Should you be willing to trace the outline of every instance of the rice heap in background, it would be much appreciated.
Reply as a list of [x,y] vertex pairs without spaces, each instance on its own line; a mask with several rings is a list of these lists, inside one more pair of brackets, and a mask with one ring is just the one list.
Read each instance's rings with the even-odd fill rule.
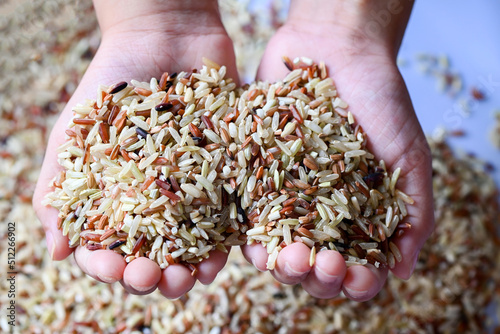
[[[31,99],[26,99],[26,91],[8,84],[2,93],[0,158],[0,220],[17,222],[17,315],[19,331],[32,333],[55,332],[99,333],[130,332],[200,332],[199,328],[215,328],[212,333],[249,332],[275,333],[294,332],[335,333],[412,332],[464,332],[475,333],[486,330],[485,308],[490,300],[498,301],[498,293],[494,288],[500,284],[497,254],[498,242],[489,228],[498,222],[497,191],[492,180],[483,170],[483,164],[469,157],[455,157],[444,142],[432,142],[437,229],[424,248],[413,277],[406,282],[390,277],[382,292],[372,301],[360,304],[340,298],[326,301],[311,298],[299,287],[279,285],[268,273],[260,273],[244,261],[238,252],[232,253],[228,265],[209,287],[196,285],[190,293],[178,300],[166,300],[157,292],[147,296],[128,295],[119,284],[106,285],[87,278],[71,259],[53,264],[47,253],[41,226],[37,223],[30,201],[41,162],[49,129],[55,118],[54,114],[61,110],[89,62],[88,57],[95,51],[96,39],[95,21],[90,2],[34,0],[17,9],[10,19],[2,18],[0,34],[0,42],[18,46],[7,48],[3,43],[1,80],[14,80],[22,87],[34,87]],[[221,9],[229,27],[238,27],[240,17],[249,15],[244,5],[235,2]],[[25,38],[15,33],[23,30],[27,19],[44,27],[43,34]],[[56,15],[39,17],[57,3],[57,12],[73,20],[53,20]],[[6,66],[5,59],[13,60],[25,56],[25,67]],[[7,256],[6,243],[0,243],[0,252],[3,259]],[[6,307],[7,293],[1,293],[0,308]],[[2,316],[0,330],[7,332],[9,328]],[[251,40],[252,34],[246,31],[245,36],[231,36]],[[0,239],[6,240],[3,228]],[[41,47],[47,47],[44,52],[38,53]],[[268,35],[258,37],[265,41]],[[6,283],[1,281],[2,292]]]
[[262,1],[244,0],[240,1],[228,0],[219,0],[222,19],[225,27],[233,42],[236,55],[236,60],[238,71],[243,82],[252,82],[255,78],[255,74],[259,66],[260,60],[268,41],[274,33],[283,23],[286,18],[288,0],[276,0]]

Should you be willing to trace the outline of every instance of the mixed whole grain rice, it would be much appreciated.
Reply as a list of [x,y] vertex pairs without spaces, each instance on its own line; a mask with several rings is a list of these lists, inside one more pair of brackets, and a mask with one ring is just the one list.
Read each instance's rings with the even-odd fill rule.
[[258,242],[266,246],[269,254],[267,269],[273,269],[280,250],[294,242],[302,242],[311,248],[310,264],[313,265],[316,252],[326,249],[338,250],[345,258],[347,265],[364,264],[370,263],[376,266],[387,265],[392,268],[402,258],[396,245],[389,240],[393,235],[403,233],[411,224],[402,221],[407,214],[406,205],[414,201],[395,187],[401,169],[396,169],[393,174],[388,173],[383,161],[377,162],[366,148],[366,135],[347,109],[347,104],[337,94],[336,88],[323,63],[316,64],[307,58],[298,58],[293,61],[285,57],[284,61],[290,72],[283,80],[272,84],[264,82],[253,83],[241,95],[240,100],[247,100],[247,110],[254,110],[252,126],[244,125],[251,130],[253,142],[238,153],[238,161],[242,161],[244,154],[254,170],[244,178],[238,193],[241,205],[248,217],[250,229],[246,232],[248,243]]
[[[55,189],[47,198],[47,202],[59,210],[59,227],[69,239],[70,246],[82,245],[91,250],[102,249],[114,250],[124,255],[127,263],[140,256],[147,256],[163,268],[175,262],[196,263],[209,256],[209,252],[216,249],[226,252],[226,247],[244,243],[241,233],[245,232],[242,217],[238,217],[235,201],[230,199],[234,192],[222,171],[231,162],[226,152],[226,146],[219,136],[225,131],[217,125],[235,103],[235,83],[225,77],[225,68],[206,61],[208,65],[199,71],[164,74],[159,82],[153,78],[148,84],[132,80],[131,85],[121,82],[109,87],[99,86],[96,100],[73,107],[74,116],[66,132],[67,141],[58,148],[58,160],[63,169],[51,184]],[[191,265],[194,274],[197,270]]]
[[[0,114],[1,119],[0,218],[3,222],[15,221],[17,242],[17,330],[22,333],[154,333],[158,332],[199,333],[203,327],[209,333],[372,333],[376,332],[399,333],[475,333],[498,329],[498,324],[490,326],[486,311],[489,302],[499,302],[500,276],[497,239],[490,229],[498,224],[498,189],[480,161],[468,156],[456,156],[445,142],[430,140],[433,159],[434,200],[436,209],[436,230],[424,247],[411,280],[403,281],[389,276],[386,286],[374,300],[362,304],[343,299],[319,300],[311,297],[298,287],[280,285],[268,274],[259,272],[244,260],[239,252],[232,252],[227,265],[209,287],[198,284],[185,296],[178,300],[166,300],[158,291],[148,296],[129,295],[119,284],[106,285],[88,278],[78,267],[73,258],[57,263],[52,262],[43,241],[44,234],[30,203],[50,128],[83,73],[95,48],[98,35],[94,16],[89,10],[92,2],[35,0],[25,3],[14,11],[7,30],[0,28],[0,43],[14,38],[13,48],[2,47],[2,56],[13,58],[25,57],[23,64],[15,69],[2,63],[0,80],[15,80],[19,86],[4,85]],[[258,21],[254,32],[244,29],[229,29],[230,33],[244,33],[246,43],[239,43],[239,54],[245,54],[245,46],[257,53],[274,29],[263,29]],[[256,14],[248,11],[245,3],[225,1],[221,9],[227,25],[238,27],[241,17]],[[14,32],[23,30],[27,19],[52,32],[19,38]],[[1,280],[0,309],[7,306],[6,281]],[[57,12],[44,17],[40,6],[56,6]],[[26,91],[18,88],[33,84],[33,99],[26,99]],[[0,330],[8,333],[9,327],[4,318],[0,317]],[[7,259],[6,242],[0,244],[1,259]],[[0,239],[5,240],[5,224],[1,224]],[[67,20],[53,18],[68,13]],[[259,40],[258,45],[252,44],[252,40]],[[239,42],[241,36],[232,35]],[[28,56],[40,54],[32,59]]]
[[393,235],[400,235],[411,225],[402,221],[407,214],[406,205],[414,201],[395,187],[401,170],[389,175],[383,161],[377,162],[365,147],[366,136],[340,98],[324,64],[315,64],[308,58],[283,59],[290,72],[282,81],[275,83],[257,82],[238,90],[232,80],[225,78],[225,68],[205,59],[203,69],[171,74],[164,73],[159,82],[153,77],[149,83],[133,81],[98,87],[97,99],[73,107],[74,116],[66,132],[66,142],[58,148],[58,162],[63,167],[50,186],[54,189],[43,202],[59,210],[58,226],[68,238],[71,247],[84,246],[89,250],[108,249],[124,254],[127,263],[142,255],[156,261],[162,269],[175,262],[189,263],[194,276],[196,268],[191,264],[201,262],[214,249],[225,251],[225,247],[257,242],[267,247],[268,257],[267,268],[273,270],[280,250],[294,242],[301,242],[311,248],[310,263],[314,263],[316,252],[326,249],[338,250],[344,257],[347,265],[366,264],[394,267],[396,261],[401,261],[400,249],[390,240]]

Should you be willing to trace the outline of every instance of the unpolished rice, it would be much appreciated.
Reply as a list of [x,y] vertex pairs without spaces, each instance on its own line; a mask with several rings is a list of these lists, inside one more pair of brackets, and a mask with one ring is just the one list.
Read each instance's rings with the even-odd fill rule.
[[[311,257],[322,249],[336,249],[343,255],[348,264],[375,264],[375,260],[367,255],[368,249],[385,249],[379,264],[393,266],[392,258],[401,259],[400,251],[390,241],[393,236],[403,234],[404,230],[398,229],[399,223],[403,222],[408,210],[399,207],[403,198],[411,203],[411,198],[395,187],[401,171],[398,167],[392,174],[388,172],[383,161],[377,161],[366,147],[367,136],[355,122],[352,114],[338,112],[338,108],[346,109],[348,104],[336,95],[336,89],[331,79],[326,77],[324,64],[318,65],[307,59],[297,58],[293,62],[284,57],[284,61],[292,71],[281,81],[273,84],[258,82],[251,84],[241,96],[258,94],[259,99],[245,101],[248,114],[246,121],[247,129],[244,135],[240,134],[240,142],[248,143],[246,147],[236,146],[243,151],[251,150],[251,155],[240,153],[247,160],[246,165],[263,168],[262,177],[258,180],[252,176],[246,189],[242,193],[240,204],[250,218],[249,223],[251,233],[247,235],[247,243],[259,242],[266,246],[270,255],[267,265],[269,269],[275,266],[274,247],[281,249],[294,241],[302,242],[316,250],[311,252]],[[263,238],[272,234],[282,236],[277,244],[274,239]],[[265,106],[279,105],[275,111],[264,112]],[[274,94],[260,94],[255,92],[268,92],[271,88]],[[357,246],[358,242],[364,242],[364,248]],[[277,229],[284,231],[276,234],[271,232]],[[241,127],[237,119],[234,127]],[[391,264],[382,259],[391,259]],[[269,245],[265,240],[273,240]]]
[[[72,145],[64,144],[59,153],[59,163],[70,170],[61,184],[52,183],[55,189],[48,197],[52,205],[60,210],[60,217],[64,222],[61,227],[73,246],[81,244],[90,248],[103,247],[100,239],[97,243],[80,232],[97,228],[87,217],[97,213],[98,206],[93,206],[93,201],[102,201],[109,197],[121,202],[101,213],[108,219],[103,229],[127,233],[126,238],[103,244],[127,257],[148,256],[164,268],[167,253],[160,257],[158,241],[166,243],[170,256],[177,261],[197,263],[208,255],[199,253],[200,247],[192,247],[199,241],[206,252],[230,241],[232,245],[257,242],[265,245],[269,254],[267,269],[273,269],[280,250],[293,242],[301,242],[313,249],[310,262],[314,263],[314,254],[322,249],[336,249],[343,255],[347,265],[372,263],[392,267],[402,256],[390,239],[405,232],[397,227],[408,211],[400,209],[398,201],[408,197],[395,188],[401,171],[398,167],[393,174],[388,173],[384,162],[375,160],[373,155],[365,149],[366,136],[351,116],[337,112],[338,108],[347,108],[347,104],[337,96],[333,81],[326,78],[326,70],[306,59],[297,58],[291,65],[292,71],[283,81],[274,84],[274,100],[267,99],[268,83],[258,82],[236,92],[239,100],[228,98],[229,91],[221,89],[231,81],[221,80],[218,70],[205,66],[199,71],[171,76],[165,75],[170,86],[175,86],[175,94],[168,93],[153,79],[149,84],[132,81],[133,90],[116,103],[110,102],[115,88],[99,87],[99,102],[87,101],[89,106],[96,108],[95,112],[80,114],[76,111],[70,126],[80,138],[83,129],[89,132],[84,142],[68,137]],[[202,237],[195,225],[205,219],[216,222],[214,228],[206,231],[210,238]],[[375,249],[384,250],[384,254],[376,260],[357,244],[365,241]],[[109,124],[103,114],[112,109],[127,111]],[[233,200],[245,214],[232,219],[228,206]],[[156,219],[154,225],[143,225],[137,215]],[[151,120],[151,109],[171,115],[167,118],[160,115]],[[185,98],[189,86],[197,87],[193,97]],[[196,153],[202,148],[210,158],[209,162]],[[70,210],[65,209],[76,202],[75,213],[69,220]],[[144,234],[149,241],[135,247]],[[109,128],[113,129],[114,142],[110,142]],[[380,198],[372,199],[371,191],[376,191]],[[123,194],[118,198],[116,182]],[[259,218],[267,209],[269,213],[264,219]],[[146,181],[146,177],[154,177],[154,182]]]
[[[154,260],[163,268],[167,265],[165,251],[177,262],[197,263],[207,257],[209,250],[244,243],[241,229],[243,222],[233,215],[229,218],[227,205],[231,196],[224,185],[228,182],[223,174],[224,166],[237,174],[240,170],[231,166],[231,160],[225,148],[220,146],[208,148],[221,142],[220,138],[214,131],[219,132],[217,119],[235,111],[235,105],[228,105],[230,90],[225,87],[232,84],[231,79],[224,78],[225,68],[218,66],[215,73],[209,62],[201,69],[190,73],[182,72],[176,75],[165,73],[166,86],[176,86],[175,94],[167,95],[168,87],[160,87],[156,79],[147,84],[132,80],[131,84],[121,83],[112,87],[99,86],[98,102],[90,100],[74,109],[74,118],[69,125],[78,140],[71,137],[59,149],[59,163],[66,168],[63,183],[52,182],[54,192],[48,195],[47,202],[58,209],[64,234],[69,236],[71,247],[81,244],[91,249],[111,249],[125,256],[127,263],[143,255]],[[103,115],[114,109],[126,111],[122,116],[117,115],[112,122]],[[99,230],[109,237],[95,241],[86,232]],[[105,223],[98,227],[93,221],[93,217],[105,217]],[[193,87],[203,87],[203,92],[193,95]],[[84,141],[78,139],[84,131],[88,133]],[[196,227],[208,223],[201,231]],[[204,109],[204,104],[209,105],[209,111]],[[117,240],[124,244],[118,248]],[[120,116],[124,121],[115,121]],[[231,226],[231,232],[225,232]]]

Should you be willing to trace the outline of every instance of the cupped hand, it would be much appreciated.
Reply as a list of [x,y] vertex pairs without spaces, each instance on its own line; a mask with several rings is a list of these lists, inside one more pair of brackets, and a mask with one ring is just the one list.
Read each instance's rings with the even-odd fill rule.
[[[375,36],[365,29],[366,18],[357,16],[367,8],[336,4],[344,1],[319,2],[326,4],[312,9],[306,1],[292,1],[288,21],[278,31],[268,44],[257,74],[257,79],[273,82],[284,77],[289,72],[282,62],[283,55],[291,58],[305,56],[317,62],[324,61],[335,83],[340,97],[349,104],[349,110],[366,132],[368,139],[368,149],[379,159],[383,159],[390,170],[402,169],[397,187],[413,198],[416,204],[409,206],[406,221],[411,223],[411,228],[394,241],[402,255],[402,259],[391,271],[400,278],[407,279],[411,276],[421,247],[432,231],[434,224],[430,151],[414,110],[405,84],[397,68],[395,60],[402,34],[395,31],[398,27],[389,27]],[[337,251],[329,250],[319,252],[312,268],[309,264],[309,248],[303,244],[295,243],[284,248],[279,254],[273,276],[282,283],[291,284],[299,283],[313,296],[321,298],[331,298],[342,292],[352,300],[363,301],[373,298],[382,288],[387,277],[387,268],[359,265],[347,267],[343,258]],[[266,270],[267,252],[259,243],[243,246],[244,256],[260,270]],[[399,17],[392,17],[393,22],[397,23]],[[346,19],[338,18],[345,13]],[[385,3],[385,1],[375,1],[372,3]]]
[[203,56],[227,67],[227,76],[237,81],[237,73],[232,43],[221,23],[216,1],[168,1],[159,2],[154,0],[137,2],[132,0],[120,1],[95,1],[94,3],[102,34],[102,42],[94,58],[74,94],[64,109],[51,133],[45,157],[33,199],[33,205],[45,231],[48,249],[53,259],[62,260],[74,252],[76,262],[85,273],[97,280],[108,283],[119,281],[129,292],[137,294],[148,294],[158,287],[163,295],[169,298],[177,298],[192,288],[197,278],[203,284],[209,284],[226,263],[227,254],[217,251],[212,252],[209,258],[198,265],[198,274],[193,278],[189,269],[180,264],[171,265],[162,271],[155,262],[145,258],[139,258],[126,265],[122,256],[110,250],[90,251],[83,247],[70,248],[67,239],[57,227],[58,210],[41,204],[46,194],[52,191],[48,186],[61,168],[58,163],[56,150],[65,140],[65,130],[72,116],[72,107],[88,99],[95,99],[99,84],[111,85],[123,81],[137,80],[149,81],[152,76],[158,78],[165,72],[171,73],[201,67]]

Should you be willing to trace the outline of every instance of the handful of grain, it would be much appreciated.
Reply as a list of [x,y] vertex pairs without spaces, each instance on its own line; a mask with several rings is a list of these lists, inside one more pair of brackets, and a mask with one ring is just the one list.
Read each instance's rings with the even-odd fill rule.
[[53,181],[54,192],[48,195],[46,202],[59,210],[59,226],[69,238],[71,247],[79,245],[92,249],[111,249],[124,255],[127,262],[143,255],[156,260],[162,269],[174,262],[186,263],[196,273],[195,264],[208,257],[211,250],[255,242],[264,244],[269,252],[268,268],[273,270],[279,250],[294,242],[303,242],[311,248],[311,265],[318,250],[334,249],[343,254],[348,265],[369,263],[391,267],[402,257],[390,238],[410,225],[401,223],[407,213],[405,205],[413,200],[395,188],[400,169],[390,176],[383,161],[377,162],[365,147],[366,139],[362,129],[346,110],[347,104],[338,97],[332,79],[328,78],[324,64],[317,65],[305,58],[284,61],[291,72],[283,81],[272,84],[257,81],[244,89],[237,89],[231,79],[225,79],[225,68],[206,60],[202,70],[162,76],[159,83],[154,77],[149,84],[132,80],[130,85],[123,82],[110,87],[100,86],[96,100],[73,108],[75,115],[66,132],[68,141],[59,148],[59,162],[64,169]]
[[282,82],[271,84],[259,82],[252,84],[241,96],[239,109],[249,111],[255,121],[252,125],[244,124],[250,130],[253,144],[239,152],[238,163],[241,156],[251,157],[248,163],[256,171],[243,180],[238,193],[241,198],[241,207],[247,212],[250,229],[246,232],[248,243],[259,242],[266,246],[269,254],[267,268],[273,270],[280,250],[294,242],[302,242],[311,248],[310,265],[314,264],[316,252],[325,249],[333,249],[343,254],[347,265],[371,263],[377,267],[387,264],[391,269],[402,257],[396,245],[390,241],[391,237],[411,227],[409,223],[402,223],[407,213],[406,204],[412,204],[413,200],[395,187],[401,170],[399,168],[390,176],[383,161],[377,162],[366,148],[366,136],[360,126],[355,124],[352,114],[346,111],[347,104],[339,98],[332,79],[328,77],[324,63],[318,65],[306,58],[297,58],[293,62],[284,57],[285,66],[291,71]]
[[68,141],[59,148],[59,162],[64,169],[53,182],[54,192],[48,196],[48,202],[59,211],[59,226],[69,238],[71,246],[82,245],[92,250],[111,249],[124,255],[127,262],[143,255],[157,261],[162,269],[174,262],[196,263],[207,257],[210,251],[215,249],[226,250],[225,246],[242,244],[246,240],[241,236],[245,229],[242,216],[238,217],[235,203],[231,198],[233,191],[222,173],[222,168],[231,163],[224,146],[218,141],[219,121],[235,102],[235,84],[229,79],[224,79],[226,67],[206,66],[199,73],[195,71],[161,76],[160,82],[153,78],[149,84],[132,80],[130,85],[123,81],[110,87],[99,86],[97,100],[73,107],[74,117],[66,131]]

